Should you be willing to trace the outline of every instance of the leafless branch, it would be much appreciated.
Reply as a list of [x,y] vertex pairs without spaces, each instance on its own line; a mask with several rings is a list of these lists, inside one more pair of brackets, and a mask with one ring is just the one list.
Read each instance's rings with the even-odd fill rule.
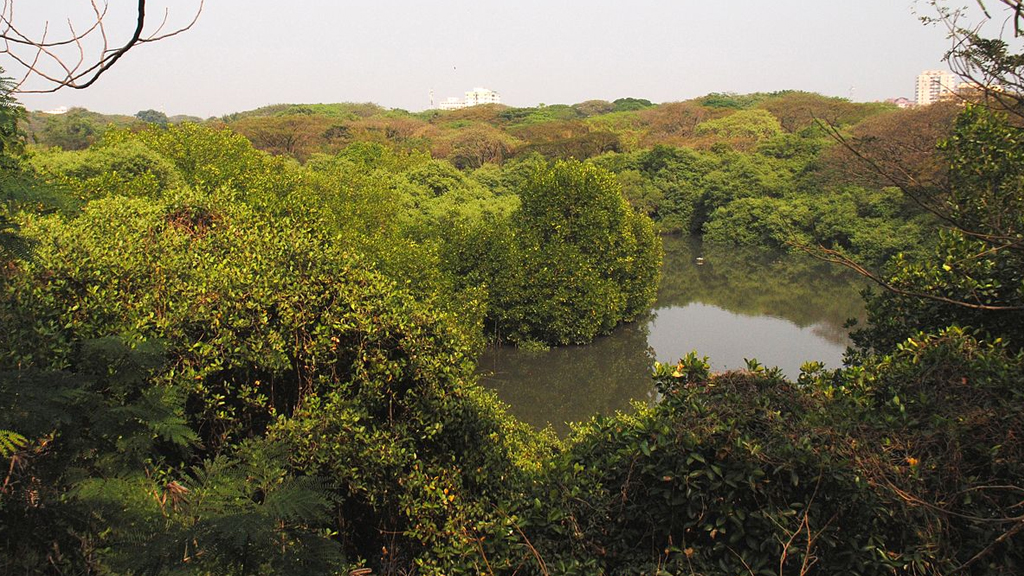
[[827,262],[844,266],[877,284],[887,291],[903,296],[934,301],[970,309],[988,311],[1024,311],[1024,306],[1017,305],[1013,306],[989,305],[951,298],[939,295],[901,289],[884,280],[881,276],[870,271],[862,265],[838,251],[821,246],[813,247],[791,241],[789,245],[801,250],[816,258]]
[[1020,520],[1009,529],[998,537],[985,548],[976,554],[970,559],[952,571],[949,575],[962,573],[975,563],[991,554],[998,546],[1012,537],[1022,530],[1024,530],[1024,520]]
[[[1013,11],[1013,17],[1015,36],[1021,36],[1024,29],[1024,0],[998,0],[999,2],[1008,7]],[[984,0],[976,0],[988,19],[992,17],[988,10],[984,4]]]
[[819,531],[813,532],[810,525],[809,514],[821,486],[822,474],[819,473],[814,490],[810,498],[805,505],[799,521],[796,528],[790,532],[780,523],[776,519],[771,520],[781,529],[789,533],[789,538],[783,545],[779,562],[779,576],[784,576],[784,570],[786,562],[789,557],[789,552],[798,537],[803,533],[807,534],[798,576],[805,576],[810,573],[810,569],[819,560],[814,554],[815,542],[830,526],[838,517],[838,513],[832,516]]
[[[946,209],[946,203],[937,195],[930,195],[923,191],[928,188],[902,166],[897,165],[893,167],[897,174],[884,167],[874,158],[863,152],[835,126],[814,116],[818,125],[838,144],[854,156],[856,160],[897,189],[921,209],[935,217],[948,227],[969,237],[996,245],[996,250],[1006,249],[1020,251],[1024,250],[1020,237],[1009,234],[1001,234],[983,233],[973,229],[953,217]],[[941,190],[948,194],[949,190]]]
[[[982,34],[982,24],[966,25],[961,23],[965,18],[964,9],[948,9],[938,0],[930,0],[937,12],[937,16],[925,18],[926,21],[940,24],[946,28],[952,43],[944,58],[954,73],[974,88],[974,92],[994,108],[1000,109],[1024,120],[1024,70],[1019,57],[1006,52],[1008,45],[1003,39],[1005,34],[1001,33],[991,39]],[[1006,23],[1012,22],[1013,38],[1024,38],[1024,0],[998,0],[1007,15],[1005,19]],[[997,15],[986,6],[985,0],[976,0],[977,5],[981,8],[986,20],[995,20]]]
[[[67,20],[67,36],[53,39],[49,20],[42,24],[42,33],[33,35],[23,21],[24,17],[15,8],[16,0],[3,0],[0,10],[0,56],[6,56],[13,65],[8,67],[20,77],[14,88],[14,93],[51,93],[65,88],[83,89],[92,85],[130,50],[139,45],[158,41],[175,36],[192,28],[203,11],[205,0],[198,0],[198,6],[191,20],[180,27],[166,31],[171,12],[166,8],[160,24],[147,33],[147,0],[138,0],[132,14],[133,27],[128,39],[116,43],[111,39],[119,35],[110,30],[112,17],[107,0],[88,0],[92,15],[85,26],[77,26],[71,17]],[[31,87],[33,80],[40,82],[44,87]]]

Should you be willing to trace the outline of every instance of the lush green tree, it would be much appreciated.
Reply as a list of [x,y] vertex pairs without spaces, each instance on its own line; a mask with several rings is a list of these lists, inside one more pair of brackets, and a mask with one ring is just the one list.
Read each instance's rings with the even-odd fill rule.
[[147,342],[126,342],[114,337],[83,341],[65,370],[22,369],[0,372],[1,426],[22,430],[24,443],[11,458],[11,465],[0,493],[0,514],[5,528],[0,530],[0,569],[7,573],[97,572],[105,568],[139,574],[203,569],[225,574],[246,574],[272,569],[278,573],[331,569],[343,560],[338,545],[310,529],[310,524],[326,522],[333,503],[323,481],[289,475],[281,451],[265,443],[251,443],[189,469],[192,451],[199,448],[197,433],[186,422],[186,401],[181,389],[157,377],[166,361],[160,346]]
[[755,109],[738,111],[723,117],[705,121],[697,125],[695,129],[695,134],[704,136],[711,135],[738,149],[747,149],[763,141],[782,134],[782,128],[778,120],[769,111]]
[[654,106],[652,102],[646,99],[629,97],[622,98],[619,98],[613,101],[614,109],[615,112],[635,111]]
[[522,204],[512,218],[507,257],[498,263],[497,278],[490,290],[489,317],[497,333],[514,341],[538,340],[554,344],[583,343],[642,313],[653,300],[658,282],[661,252],[649,219],[632,211],[611,173],[577,162],[558,162],[549,168],[536,172],[519,191]]
[[209,192],[227,187],[242,195],[250,204],[271,203],[296,188],[298,181],[295,160],[272,157],[258,150],[243,136],[226,129],[221,129],[186,123],[162,129],[149,129],[140,131],[114,130],[104,134],[103,145],[112,147],[122,143],[137,142],[171,162],[178,173],[182,185],[201,191]]
[[17,162],[13,155],[19,153],[23,148],[23,141],[19,132],[18,123],[24,112],[11,95],[11,91],[13,87],[11,80],[3,76],[4,71],[0,67],[0,185],[5,193],[0,198],[3,202],[0,206],[0,258],[4,258],[16,242],[13,232],[14,225],[10,220],[11,209],[8,189],[12,187],[11,177]]
[[712,93],[696,100],[702,105],[710,108],[727,109],[735,109],[739,110],[752,108],[769,97],[769,94],[761,93],[754,93],[745,95],[741,95],[734,93]]
[[618,182],[622,188],[623,194],[634,210],[649,217],[657,213],[658,209],[664,204],[664,193],[640,172],[636,170],[624,170],[616,174]]
[[972,574],[1007,576],[1019,572],[1024,557],[1016,540],[1022,456],[1021,356],[1009,354],[1003,345],[981,343],[960,331],[951,330],[931,336],[917,335],[891,354],[873,358],[858,368],[829,371],[807,364],[797,383],[786,382],[774,371],[748,360],[748,369],[711,376],[707,362],[693,353],[674,364],[656,366],[655,381],[662,396],[661,402],[612,417],[597,417],[577,427],[563,450],[548,461],[533,506],[522,513],[527,520],[526,534],[549,569],[567,573],[640,573],[657,571],[708,574],[849,573],[867,575],[946,573],[969,568]]
[[0,266],[4,266],[15,257],[24,257],[28,252],[25,240],[18,234],[20,213],[45,213],[57,211],[72,211],[78,202],[69,198],[54,186],[47,184],[32,170],[25,165],[25,135],[21,129],[21,123],[26,117],[25,111],[10,93],[14,86],[10,80],[2,76],[4,70],[0,69]]
[[638,167],[661,192],[665,200],[657,209],[652,217],[664,232],[700,233],[702,222],[698,220],[697,208],[704,193],[703,177],[715,169],[718,163],[714,157],[692,150],[663,146],[656,146],[652,149],[638,156]]
[[[584,114],[572,106],[558,104],[554,105],[541,104],[536,107],[530,108],[508,108],[503,110],[498,114],[498,118],[505,123],[518,126],[554,121],[564,121],[578,119]],[[480,108],[480,106],[475,106],[468,109]]]
[[92,117],[86,110],[79,108],[73,108],[65,113],[48,115],[43,128],[38,134],[36,140],[44,145],[59,147],[65,150],[83,150],[96,141],[100,135],[100,130]]
[[[37,243],[32,259],[6,271],[0,307],[3,381],[63,403],[66,390],[54,388],[55,371],[77,371],[82,343],[114,333],[129,341],[160,340],[166,345],[167,367],[131,384],[144,402],[165,392],[197,441],[188,443],[191,451],[155,471],[127,463],[125,476],[79,486],[56,471],[48,498],[65,501],[69,490],[80,495],[63,511],[92,510],[94,524],[78,525],[66,541],[89,547],[78,556],[66,555],[70,569],[81,569],[98,549],[99,565],[158,570],[160,563],[186,557],[183,546],[202,557],[195,567],[219,573],[261,572],[322,571],[327,557],[318,555],[318,534],[331,533],[352,555],[364,555],[396,540],[379,530],[398,530],[412,557],[448,573],[466,559],[479,533],[495,543],[509,532],[507,514],[494,509],[519,500],[516,460],[544,446],[524,443],[525,428],[507,419],[490,397],[469,386],[474,335],[480,330],[464,309],[450,314],[417,301],[405,287],[382,276],[325,217],[300,219],[255,210],[229,189],[164,193],[159,199],[115,197],[93,200],[74,221],[53,216],[35,221],[24,232]],[[36,441],[35,422],[48,423],[46,405],[4,388],[3,398],[18,405],[4,408],[0,427]],[[69,408],[86,421],[74,426],[93,427],[92,417],[108,419],[133,407],[117,395],[108,398],[111,414],[76,404]],[[136,437],[114,430],[85,454],[107,461],[119,435],[128,444]],[[28,537],[10,545],[27,547],[42,565],[50,548]],[[54,461],[75,464],[70,445],[53,443]],[[330,430],[348,430],[351,424],[361,429],[341,444]],[[152,429],[139,423],[138,436],[155,443]],[[458,489],[458,503],[440,495],[440,488]],[[86,438],[77,427],[60,428],[72,438]],[[144,544],[148,554],[132,556],[132,542]],[[334,440],[322,444],[310,430],[321,430]],[[324,482],[291,478],[325,473]],[[259,444],[270,426],[274,446]],[[39,524],[57,528],[65,521],[43,519]],[[392,458],[371,457],[383,448]]]
[[759,246],[778,249],[786,247],[790,241],[799,241],[796,223],[807,219],[808,208],[801,204],[787,202],[776,198],[747,198],[737,199],[714,210],[703,227],[703,237],[709,243],[742,246]]
[[102,143],[81,151],[64,151],[54,148],[35,154],[26,163],[42,177],[66,189],[78,200],[84,200],[118,194],[128,196],[156,196],[181,184],[181,179],[176,167],[167,159],[135,138],[112,144]]
[[140,111],[135,114],[135,117],[144,122],[164,126],[168,124],[169,120],[166,114],[160,111],[149,109]]

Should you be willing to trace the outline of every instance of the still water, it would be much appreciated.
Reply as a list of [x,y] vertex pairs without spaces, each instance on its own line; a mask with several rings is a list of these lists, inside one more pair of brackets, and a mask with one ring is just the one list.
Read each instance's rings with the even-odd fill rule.
[[569,430],[566,423],[630,408],[630,401],[653,402],[656,397],[650,374],[653,361],[674,362],[691,351],[708,357],[714,371],[744,368],[746,358],[754,358],[768,366],[779,366],[789,378],[795,378],[804,362],[814,360],[839,368],[849,340],[845,320],[864,316],[859,292],[864,281],[850,272],[803,255],[709,247],[687,238],[665,237],[663,275],[657,301],[647,316],[585,346],[559,347],[541,353],[509,347],[487,349],[478,363],[482,384],[495,390],[517,417],[538,427],[550,425],[562,436]]

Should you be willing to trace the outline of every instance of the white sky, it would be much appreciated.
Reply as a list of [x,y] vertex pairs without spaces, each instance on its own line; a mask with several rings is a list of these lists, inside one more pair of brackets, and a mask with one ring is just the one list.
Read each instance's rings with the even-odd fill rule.
[[[209,117],[275,103],[370,102],[417,111],[428,107],[430,88],[438,101],[480,85],[498,91],[507,105],[527,106],[633,96],[660,102],[682,100],[713,92],[747,92],[798,89],[868,101],[900,96],[913,98],[915,76],[924,69],[944,68],[941,58],[948,45],[943,29],[921,25],[913,9],[929,14],[927,3],[904,0],[512,0],[376,0],[209,0],[195,28],[174,38],[134,48],[90,89],[45,95],[23,94],[19,99],[30,109],[81,106],[101,112],[133,114],[144,109]],[[53,39],[68,5],[88,5],[86,0],[19,0],[14,19],[30,32],[49,16]],[[169,5],[172,23],[189,20],[199,0],[153,0],[149,10],[155,23]],[[128,36],[132,23],[114,13],[132,10],[135,0],[111,0],[111,35]],[[16,70],[8,56],[0,55],[0,64],[11,74]]]

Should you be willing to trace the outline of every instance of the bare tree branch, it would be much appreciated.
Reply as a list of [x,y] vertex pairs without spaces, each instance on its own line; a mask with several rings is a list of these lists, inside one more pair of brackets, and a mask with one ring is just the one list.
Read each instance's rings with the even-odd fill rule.
[[[938,195],[926,193],[926,184],[919,181],[915,175],[909,172],[902,166],[897,165],[892,168],[899,173],[895,174],[883,166],[874,158],[862,151],[835,126],[816,117],[812,116],[819,126],[837,143],[850,153],[857,160],[898,190],[920,208],[933,216],[950,228],[972,238],[998,245],[997,250],[1007,249],[1024,252],[1024,240],[1016,235],[1001,233],[984,233],[974,229],[957,219],[949,210],[946,202]],[[948,195],[950,190],[946,189],[942,193]]]
[[[14,93],[51,93],[65,88],[83,89],[92,85],[128,52],[139,45],[158,41],[175,36],[192,28],[198,20],[204,7],[205,0],[198,0],[198,6],[191,20],[176,29],[166,31],[171,12],[165,8],[163,18],[158,25],[147,33],[147,0],[138,0],[131,14],[133,25],[128,38],[113,45],[112,38],[120,35],[108,32],[112,18],[107,0],[88,0],[92,15],[85,26],[77,27],[72,18],[67,18],[68,36],[51,40],[49,20],[42,24],[42,33],[34,35],[28,31],[20,12],[15,11],[16,0],[3,0],[0,16],[0,56],[7,56],[14,66],[7,66],[21,78],[14,88]],[[32,87],[33,80],[42,83],[44,87]]]
[[1024,518],[1015,524],[1008,530],[993,541],[986,548],[979,552],[970,559],[952,571],[948,576],[961,573],[980,560],[992,553],[998,546],[1012,537],[1022,530],[1024,530]]
[[[953,45],[943,57],[953,72],[974,88],[973,92],[994,108],[1001,109],[1024,120],[1024,62],[1017,54],[1012,54],[1002,32],[995,37],[988,37],[982,34],[982,23],[971,26],[962,24],[966,17],[965,8],[949,9],[942,0],[929,0],[938,15],[922,18],[926,22],[938,24],[946,28]],[[1024,0],[997,0],[1004,6],[1005,22],[1012,22],[1014,39],[1024,38]],[[988,22],[999,17],[987,7],[986,0],[975,0]]]
[[875,283],[887,291],[903,296],[939,302],[969,309],[988,311],[1024,311],[1024,305],[1005,306],[1001,305],[989,305],[945,297],[940,295],[914,291],[904,290],[886,281],[880,276],[872,272],[854,260],[838,251],[821,246],[813,247],[790,241],[788,244],[811,255],[823,261],[843,266],[852,270]]

